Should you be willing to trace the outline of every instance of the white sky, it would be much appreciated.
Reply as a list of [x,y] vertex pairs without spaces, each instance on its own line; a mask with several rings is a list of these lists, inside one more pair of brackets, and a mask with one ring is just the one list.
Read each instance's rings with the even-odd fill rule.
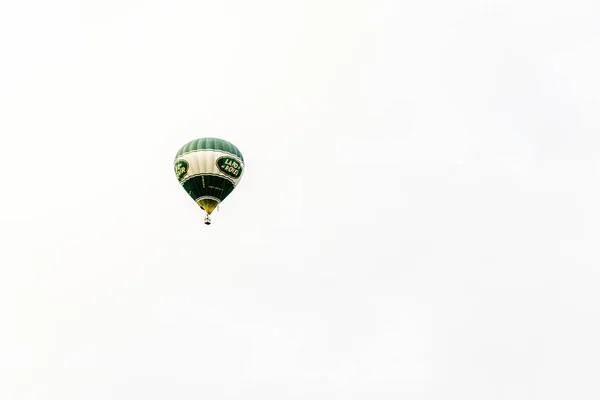
[[[0,4],[0,176],[2,183],[0,215],[0,398],[4,400],[255,399],[474,399],[600,399],[600,271],[600,3],[596,0],[543,1],[521,0],[495,1],[201,1],[185,0],[6,1]],[[247,159],[242,182],[205,227],[202,212],[177,183],[171,163],[180,145],[201,136],[219,136],[236,144]]]

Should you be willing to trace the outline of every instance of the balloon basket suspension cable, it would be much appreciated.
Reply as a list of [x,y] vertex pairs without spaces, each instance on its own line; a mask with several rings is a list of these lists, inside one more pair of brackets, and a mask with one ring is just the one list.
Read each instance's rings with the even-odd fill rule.
[[211,223],[211,219],[209,214],[207,212],[207,215],[205,217],[204,222],[206,225],[210,225]]

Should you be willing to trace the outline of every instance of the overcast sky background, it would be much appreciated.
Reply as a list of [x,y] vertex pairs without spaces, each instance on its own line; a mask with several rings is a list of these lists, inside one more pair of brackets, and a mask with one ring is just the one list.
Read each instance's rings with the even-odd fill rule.
[[[4,400],[269,399],[600,399],[600,246],[600,3],[596,0],[543,1],[521,0],[493,1],[191,1],[175,0],[17,1],[0,3],[0,240],[0,397]],[[176,151],[189,140],[213,135],[234,142],[245,155],[246,172],[239,186],[214,215],[211,227],[203,225],[203,214],[176,181],[172,164]]]

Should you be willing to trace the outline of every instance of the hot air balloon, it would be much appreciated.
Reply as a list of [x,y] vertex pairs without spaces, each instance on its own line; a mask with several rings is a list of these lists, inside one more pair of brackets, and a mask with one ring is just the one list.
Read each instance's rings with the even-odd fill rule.
[[236,146],[226,140],[210,137],[192,140],[179,149],[174,160],[175,175],[189,196],[207,213],[204,222],[207,226],[211,224],[211,214],[226,197],[233,191],[240,181],[244,171],[244,160],[242,154]]

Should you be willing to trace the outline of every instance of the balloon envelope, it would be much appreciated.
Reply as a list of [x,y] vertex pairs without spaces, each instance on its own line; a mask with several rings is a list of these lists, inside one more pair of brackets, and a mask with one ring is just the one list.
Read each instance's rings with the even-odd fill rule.
[[216,208],[235,188],[239,183],[243,175],[245,166],[243,156],[237,147],[228,141],[218,138],[209,137],[192,140],[179,149],[174,159],[174,168],[176,176],[183,188],[198,205],[210,215]]

